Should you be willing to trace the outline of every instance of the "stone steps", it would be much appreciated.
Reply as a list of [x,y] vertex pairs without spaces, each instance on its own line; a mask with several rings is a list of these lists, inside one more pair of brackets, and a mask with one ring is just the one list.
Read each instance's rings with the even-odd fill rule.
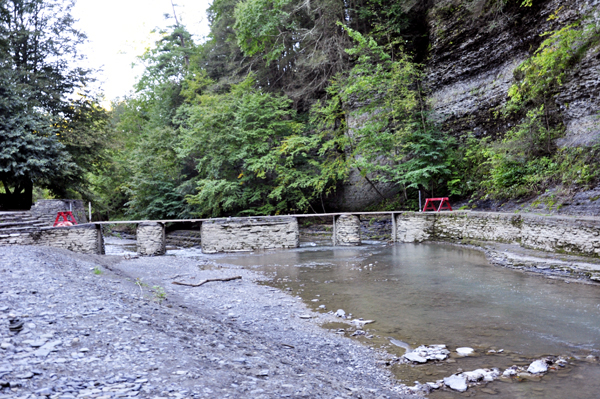
[[166,243],[173,245],[184,247],[189,247],[200,246],[201,242],[200,231],[196,230],[178,230],[170,232],[166,236]]
[[19,234],[30,233],[40,231],[40,227],[16,227],[14,228],[0,228],[0,236],[4,236],[14,234]]
[[47,223],[34,216],[28,211],[16,211],[14,212],[0,212],[0,234],[5,234],[26,233],[39,230],[42,227],[48,227]]

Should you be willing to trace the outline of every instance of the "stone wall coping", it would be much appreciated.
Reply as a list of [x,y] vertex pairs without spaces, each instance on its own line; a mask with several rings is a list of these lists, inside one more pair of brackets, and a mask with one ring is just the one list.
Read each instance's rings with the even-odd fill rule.
[[270,215],[258,216],[237,217],[209,218],[185,219],[148,220],[116,221],[102,221],[92,222],[95,224],[123,224],[156,223],[170,223],[187,222],[191,223],[198,222],[215,222],[222,221],[227,222],[236,219],[246,220],[249,219],[266,219],[289,218],[299,218],[322,217],[331,217],[345,215],[354,215],[358,216],[365,215],[396,215],[404,213],[406,211],[382,211],[378,212],[345,212],[333,213],[311,214]]
[[158,225],[162,225],[165,223],[163,222],[158,221],[154,222],[155,221],[151,222],[143,222],[138,224],[139,227],[145,227],[143,226],[150,227],[155,227]]
[[44,199],[42,200],[37,201],[40,202],[55,202],[72,201],[70,202],[76,201],[80,201],[84,202],[83,200],[79,199]]
[[85,223],[83,224],[79,224],[71,226],[63,226],[51,227],[53,226],[45,227],[40,227],[39,230],[44,231],[50,230],[67,229],[97,229],[99,226],[94,223]]
[[429,212],[414,212],[400,212],[401,215],[412,216],[420,216],[427,217],[432,216],[453,217],[464,216],[484,218],[488,218],[492,217],[509,219],[516,218],[520,218],[530,220],[553,220],[558,222],[575,223],[579,223],[584,222],[590,225],[596,225],[600,226],[600,217],[589,216],[561,215],[552,215],[529,213],[486,212],[476,211]]
[[286,216],[284,217],[271,217],[267,218],[257,217],[243,217],[227,219],[217,219],[206,221],[204,223],[225,225],[229,224],[242,225],[242,226],[247,225],[257,226],[262,225],[285,224],[289,223],[295,218]]

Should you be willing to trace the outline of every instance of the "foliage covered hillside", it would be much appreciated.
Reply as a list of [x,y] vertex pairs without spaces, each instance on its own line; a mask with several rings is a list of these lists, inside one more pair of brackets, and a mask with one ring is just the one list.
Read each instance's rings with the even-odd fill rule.
[[[575,64],[599,50],[600,28],[596,14],[577,15],[550,0],[360,0],[352,1],[322,0],[214,0],[208,12],[212,32],[205,42],[196,42],[173,15],[172,24],[161,32],[162,38],[139,59],[146,68],[131,96],[114,105],[108,120],[96,117],[92,131],[109,132],[93,169],[86,170],[83,196],[93,199],[103,218],[114,217],[162,218],[331,211],[339,203],[334,200],[352,173],[359,173],[363,182],[380,195],[372,207],[416,210],[418,193],[474,200],[485,198],[500,200],[531,197],[557,185],[564,190],[578,190],[596,185],[600,173],[594,166],[600,150],[596,147],[558,147],[557,140],[566,134],[561,114],[568,105],[558,103],[557,96]],[[479,134],[476,129],[453,129],[445,115],[439,115],[432,94],[441,81],[451,82],[482,71],[465,69],[454,74],[452,57],[475,35],[485,50],[485,39],[519,29],[519,21],[544,21],[544,34],[519,39],[529,47],[516,69],[511,73],[510,84],[484,122],[496,128],[493,134]],[[73,150],[69,158],[81,167]],[[486,65],[478,55],[474,64]],[[568,0],[575,10],[578,0]],[[386,193],[380,187],[394,187]],[[506,58],[514,54],[495,55]]]
[[[555,140],[565,133],[553,99],[570,67],[599,42],[599,25],[584,18],[543,34],[528,58],[516,69],[512,85],[495,118],[515,122],[502,135],[485,137],[447,132],[431,108],[428,96],[428,18],[445,7],[463,7],[472,21],[485,20],[482,30],[506,11],[516,15],[536,12],[536,1],[508,0],[478,0],[425,2],[373,0],[369,1],[215,0],[209,11],[211,34],[206,43],[194,43],[184,26],[176,23],[162,32],[163,38],[141,58],[147,68],[132,97],[115,106],[114,117],[120,148],[113,155],[114,169],[110,174],[97,176],[96,189],[108,213],[123,206],[128,213],[147,218],[330,211],[334,203],[330,200],[348,176],[349,170],[358,170],[368,184],[392,183],[400,193],[392,197],[381,193],[379,208],[415,209],[419,189],[426,195],[441,195],[467,199],[492,198],[502,200],[532,196],[556,185],[571,189],[595,185],[599,174],[594,166],[598,148],[558,148]],[[559,17],[560,7],[551,18]]]

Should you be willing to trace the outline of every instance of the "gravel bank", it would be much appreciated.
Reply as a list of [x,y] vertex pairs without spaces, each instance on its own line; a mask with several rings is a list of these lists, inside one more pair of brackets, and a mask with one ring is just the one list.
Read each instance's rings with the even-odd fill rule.
[[[121,397],[174,398],[411,398],[403,386],[392,380],[389,373],[377,365],[386,355],[345,338],[328,332],[317,326],[322,316],[308,310],[300,300],[275,289],[258,284],[262,275],[242,269],[216,267],[208,261],[170,257],[141,258],[125,260],[121,257],[82,255],[63,250],[41,247],[0,247],[0,398],[117,398]],[[243,279],[226,282],[211,282],[199,287],[176,286],[171,281],[197,282],[203,279],[238,276]],[[20,320],[24,322],[20,332],[9,331],[9,325],[18,330]]]

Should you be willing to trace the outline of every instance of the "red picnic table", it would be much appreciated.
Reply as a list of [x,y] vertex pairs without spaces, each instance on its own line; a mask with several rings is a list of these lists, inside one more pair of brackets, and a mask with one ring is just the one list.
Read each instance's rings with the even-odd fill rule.
[[[452,208],[449,201],[448,197],[442,197],[438,198],[427,198],[423,209],[423,213],[429,210],[439,212],[444,209],[446,209],[452,212]],[[437,207],[433,204],[436,202],[440,202],[438,207]]]

